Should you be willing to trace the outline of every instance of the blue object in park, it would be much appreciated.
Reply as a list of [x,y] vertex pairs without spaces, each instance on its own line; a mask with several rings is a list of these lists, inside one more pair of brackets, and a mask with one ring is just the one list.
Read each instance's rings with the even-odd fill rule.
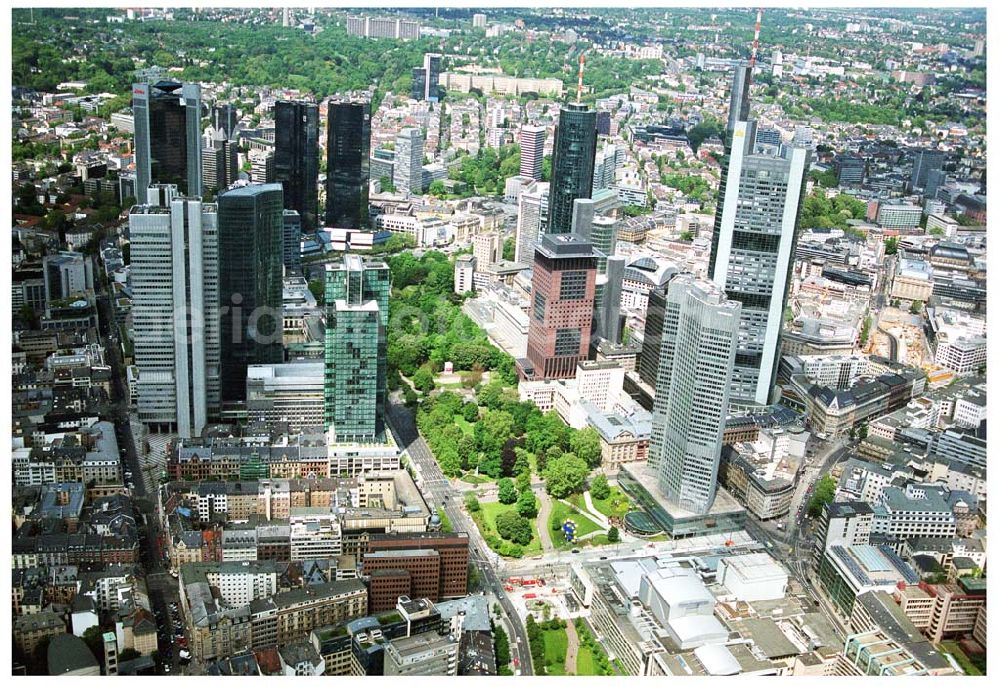
[[565,536],[567,542],[572,543],[576,541],[576,537],[575,533],[576,529],[576,525],[574,521],[568,519],[563,523],[562,530]]

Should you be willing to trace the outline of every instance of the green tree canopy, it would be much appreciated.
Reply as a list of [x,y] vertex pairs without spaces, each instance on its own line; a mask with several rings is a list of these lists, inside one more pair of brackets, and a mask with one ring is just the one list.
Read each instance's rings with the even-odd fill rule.
[[603,501],[609,497],[611,492],[607,477],[603,474],[599,474],[590,481],[590,493],[592,497]]
[[545,471],[544,477],[547,492],[557,498],[564,498],[573,493],[582,492],[589,470],[586,462],[572,453],[566,453],[548,461]]
[[601,451],[600,438],[596,429],[592,426],[588,426],[583,429],[574,431],[570,435],[569,446],[569,450],[585,461],[588,466],[592,469],[598,467],[601,463]]
[[497,533],[503,538],[523,546],[531,542],[533,535],[533,528],[530,521],[526,519],[513,510],[500,513],[495,520]]
[[518,493],[513,481],[509,478],[500,478],[498,485],[498,501],[505,504],[511,504],[517,501],[518,497]]
[[518,497],[516,507],[518,514],[528,519],[532,519],[537,515],[538,507],[537,499],[531,489],[527,488],[522,491]]

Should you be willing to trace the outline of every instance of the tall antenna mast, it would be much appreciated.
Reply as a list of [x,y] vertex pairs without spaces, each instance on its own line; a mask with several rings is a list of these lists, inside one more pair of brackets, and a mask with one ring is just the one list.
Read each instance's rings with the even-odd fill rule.
[[579,104],[581,100],[583,88],[583,78],[584,66],[585,60],[584,53],[581,52],[579,59],[579,70],[578,79],[577,94],[577,98],[576,102]]
[[750,72],[750,77],[752,80],[753,70],[757,59],[759,44],[759,40],[762,17],[763,12],[763,8],[759,8],[757,14],[755,26],[754,40],[753,40],[751,57],[749,62]]

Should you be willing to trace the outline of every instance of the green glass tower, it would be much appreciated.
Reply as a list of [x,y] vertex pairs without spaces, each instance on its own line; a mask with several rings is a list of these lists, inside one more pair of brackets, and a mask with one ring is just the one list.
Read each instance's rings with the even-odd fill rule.
[[385,436],[386,369],[386,331],[389,310],[390,272],[385,261],[365,259],[358,255],[346,254],[342,263],[326,265],[325,300],[327,312],[327,325],[325,337],[324,429],[333,429],[336,442],[382,442]]

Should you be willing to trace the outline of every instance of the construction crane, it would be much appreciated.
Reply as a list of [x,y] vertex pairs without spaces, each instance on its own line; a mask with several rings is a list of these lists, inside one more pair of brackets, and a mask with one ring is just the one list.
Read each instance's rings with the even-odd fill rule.
[[584,52],[581,52],[579,59],[578,85],[577,88],[577,98],[576,102],[580,104],[583,90],[583,76],[585,60]]

